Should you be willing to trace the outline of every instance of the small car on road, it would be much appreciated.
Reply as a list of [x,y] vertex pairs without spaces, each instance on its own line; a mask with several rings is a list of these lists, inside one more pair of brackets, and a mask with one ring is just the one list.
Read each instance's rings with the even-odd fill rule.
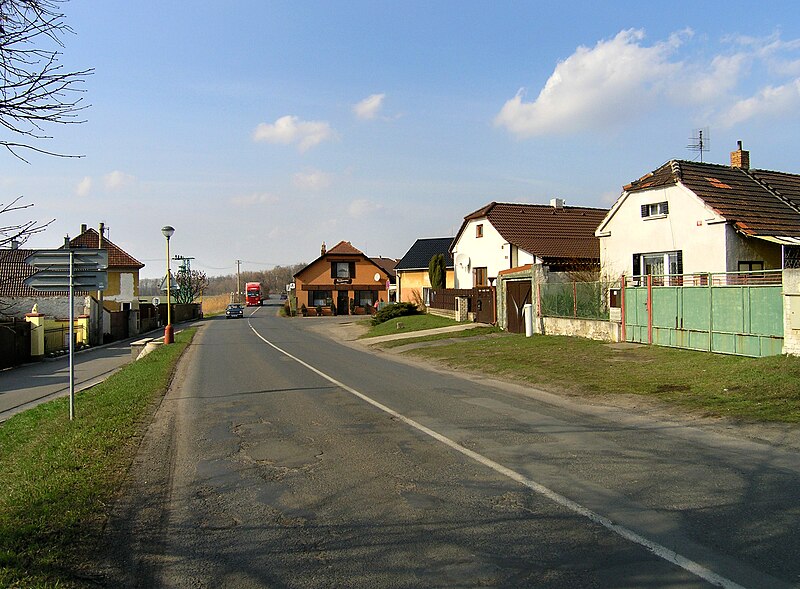
[[226,318],[244,318],[244,305],[237,303],[235,304],[229,304],[226,309]]

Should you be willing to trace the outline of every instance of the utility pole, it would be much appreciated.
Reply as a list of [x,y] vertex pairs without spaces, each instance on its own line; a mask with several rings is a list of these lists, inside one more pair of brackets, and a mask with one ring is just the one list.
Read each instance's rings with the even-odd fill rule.
[[[99,315],[98,340],[97,345],[102,345],[104,342],[104,305],[103,290],[96,291],[99,305]],[[98,249],[103,249],[103,245],[105,225],[103,222],[99,222],[99,228]]]
[[240,273],[240,268],[242,261],[240,260],[236,260],[237,268],[237,289],[236,302],[241,303],[240,292],[241,294],[241,288],[240,284],[241,280]]

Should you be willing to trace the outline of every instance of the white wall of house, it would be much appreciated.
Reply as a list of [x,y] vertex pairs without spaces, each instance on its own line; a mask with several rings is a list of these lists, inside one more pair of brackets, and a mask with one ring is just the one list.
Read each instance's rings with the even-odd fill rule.
[[[728,267],[726,248],[728,228],[724,219],[709,208],[692,192],[681,185],[623,194],[619,205],[599,228],[601,264],[605,276],[633,275],[633,254],[682,251],[684,273],[703,272],[725,272]],[[641,205],[667,202],[669,211],[667,215],[653,215],[644,219],[641,214]]]
[[[534,257],[530,253],[515,248],[516,252],[512,255],[512,245],[507,242],[491,224],[486,218],[469,221],[463,231],[458,237],[453,250],[453,255],[455,263],[455,273],[454,288],[460,289],[473,288],[473,272],[475,268],[487,268],[487,277],[497,277],[499,272],[512,267],[512,258],[514,262],[513,266],[518,266],[534,263]],[[477,225],[483,225],[483,237],[476,237]],[[462,263],[469,257],[469,264]]]

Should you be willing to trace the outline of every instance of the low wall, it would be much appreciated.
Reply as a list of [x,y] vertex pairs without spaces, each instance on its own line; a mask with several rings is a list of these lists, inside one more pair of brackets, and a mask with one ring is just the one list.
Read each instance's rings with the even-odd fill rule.
[[540,319],[543,326],[542,335],[561,335],[581,337],[600,341],[615,342],[619,342],[621,338],[621,325],[615,322],[587,319],[545,317]]
[[784,269],[783,274],[784,316],[784,330],[783,353],[790,355],[800,355],[800,269]]
[[449,318],[455,320],[456,318],[456,311],[454,310],[439,309],[428,307],[427,310],[428,314],[438,316]]

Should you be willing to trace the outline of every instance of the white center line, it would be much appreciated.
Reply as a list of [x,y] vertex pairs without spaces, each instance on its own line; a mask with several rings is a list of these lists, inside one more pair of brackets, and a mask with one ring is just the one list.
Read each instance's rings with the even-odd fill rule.
[[339,381],[276,345],[265,338],[255,329],[248,318],[249,326],[256,336],[272,348],[349,393],[473,460],[517,482],[560,505],[602,526],[628,540],[644,547],[657,556],[675,565],[714,585],[728,589],[745,589],[744,587],[654,541],[647,538],[624,526],[620,525],[539,483],[484,456],[466,448],[449,438],[405,416]]

